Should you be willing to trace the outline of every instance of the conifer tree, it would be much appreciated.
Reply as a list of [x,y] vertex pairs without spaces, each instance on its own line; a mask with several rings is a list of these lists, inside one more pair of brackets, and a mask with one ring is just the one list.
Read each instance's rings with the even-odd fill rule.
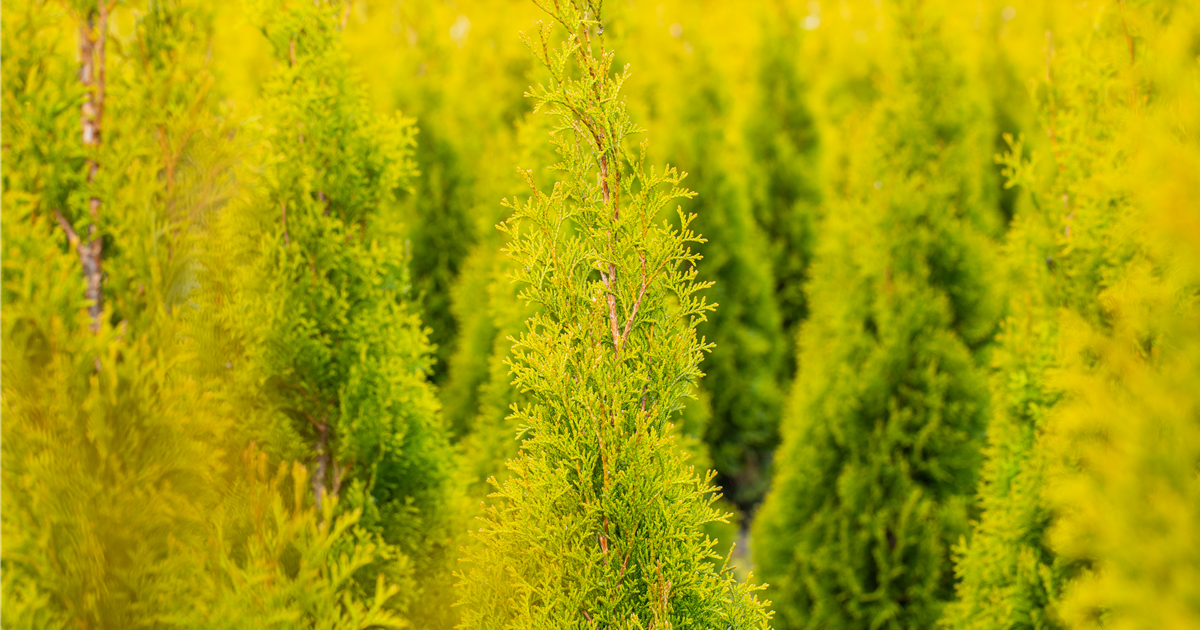
[[[447,409],[447,422],[453,422],[459,461],[457,482],[469,503],[461,515],[469,517],[462,525],[460,534],[465,534],[473,519],[482,514],[483,501],[492,490],[490,480],[503,481],[508,475],[507,462],[517,454],[520,444],[516,422],[510,417],[512,404],[527,402],[528,397],[513,385],[509,367],[512,351],[512,338],[518,336],[534,309],[518,298],[519,287],[509,279],[517,264],[502,251],[506,238],[494,223],[488,232],[484,232],[468,256],[451,296],[453,313],[459,325],[460,337],[449,367],[449,378],[441,394]],[[543,140],[552,127],[547,116],[528,114],[507,134],[493,139],[502,154],[516,162],[550,163],[553,153]],[[503,174],[491,172],[488,188],[476,191],[481,198],[486,194],[499,198],[515,196],[528,188],[522,174],[511,168]],[[499,223],[505,210],[499,203],[492,208],[482,207],[477,211]],[[540,174],[531,174],[539,185],[551,185],[553,173],[548,169]]]
[[771,584],[779,628],[901,628],[933,626],[953,591],[950,545],[965,532],[987,399],[984,377],[972,353],[990,338],[995,319],[984,262],[989,243],[982,231],[995,223],[995,202],[988,194],[991,130],[979,129],[980,105],[962,68],[955,63],[935,6],[899,1],[888,6],[881,34],[887,44],[881,93],[868,124],[870,143],[850,167],[843,197],[831,196],[807,294],[812,312],[801,333],[798,377],[785,419],[778,461],[785,461],[755,522],[753,551],[763,579]]
[[[419,3],[367,2],[360,5],[364,19],[348,19],[347,43],[367,82],[376,84],[377,100],[386,112],[398,108],[416,120],[420,138],[413,157],[421,176],[413,179],[411,194],[401,194],[405,236],[411,243],[413,286],[434,349],[433,381],[441,386],[449,385],[452,358],[463,358],[458,351],[460,334],[478,334],[479,330],[463,331],[452,300],[459,280],[475,250],[495,251],[493,239],[496,200],[503,196],[494,183],[511,180],[504,156],[510,149],[512,126],[530,107],[519,91],[527,85],[530,60],[524,48],[509,35],[515,25],[526,23],[532,8],[516,0],[498,3],[469,0],[452,3]],[[471,401],[442,390],[448,426],[456,433],[464,424]]]
[[[507,362],[513,345],[509,338],[519,334],[532,310],[517,298],[518,289],[508,278],[514,264],[502,251],[504,236],[494,225],[504,219],[494,209],[485,206],[476,209],[481,216],[493,218],[489,230],[484,233],[468,255],[457,284],[451,292],[451,306],[461,335],[449,366],[449,376],[441,395],[445,402],[447,422],[458,438],[473,443],[462,445],[466,468],[484,473],[472,479],[484,492],[471,495],[481,500],[487,493],[485,480],[494,475],[503,475],[505,462],[514,455],[519,444],[514,426],[507,422],[510,407],[521,395],[512,385]],[[550,129],[544,116],[526,115],[505,138],[494,138],[498,154],[510,156],[514,162],[549,162],[552,156],[543,139]],[[475,193],[480,198],[504,198],[520,194],[528,186],[517,172],[512,170],[489,175],[490,186]],[[546,180],[547,172],[534,180]]]
[[691,183],[700,194],[686,208],[697,215],[696,230],[716,236],[696,248],[706,261],[697,278],[714,285],[705,296],[721,307],[696,327],[700,335],[715,345],[707,361],[701,386],[708,394],[712,415],[702,434],[722,484],[743,510],[760,501],[769,481],[769,461],[777,440],[777,430],[782,400],[783,358],[790,345],[784,341],[775,297],[769,248],[748,203],[744,181],[734,174],[740,151],[724,134],[731,117],[729,95],[720,76],[706,58],[706,53],[697,52],[679,74],[684,101],[675,129],[678,135],[671,153],[680,163],[689,164]]
[[536,58],[550,70],[550,84],[530,89],[539,107],[558,117],[554,138],[562,177],[548,194],[534,185],[530,200],[513,202],[514,216],[504,224],[524,299],[539,306],[514,349],[511,363],[516,385],[530,394],[531,403],[514,409],[526,437],[520,454],[509,463],[513,475],[500,487],[470,549],[461,579],[464,627],[766,627],[767,617],[749,588],[709,563],[712,543],[700,533],[703,523],[721,518],[709,505],[712,486],[687,468],[671,437],[669,419],[696,378],[703,346],[692,327],[710,308],[694,293],[704,285],[694,281],[696,256],[687,246],[698,241],[686,215],[678,228],[654,222],[665,203],[688,193],[677,187],[679,176],[672,168],[658,174],[644,170],[644,144],[640,157],[627,149],[627,137],[638,130],[628,119],[618,91],[626,75],[612,73],[612,53],[605,50],[599,3],[539,3],[567,32],[565,42],[553,48],[549,25],[528,42]]
[[[1049,480],[1049,455],[1043,436],[1064,394],[1052,375],[1062,369],[1060,312],[1072,312],[1091,319],[1096,313],[1096,296],[1115,215],[1112,198],[1095,199],[1085,192],[1099,190],[1111,167],[1105,158],[1117,120],[1088,95],[1106,71],[1100,66],[1071,63],[1067,74],[1055,48],[1053,32],[1043,44],[1044,54],[1034,94],[1039,98],[1039,122],[1051,143],[1026,160],[1024,142],[1008,136],[1009,149],[999,158],[1008,184],[1029,194],[1012,221],[1004,253],[1012,294],[1009,312],[999,335],[992,382],[993,411],[989,420],[977,501],[981,512],[970,533],[956,549],[956,601],[948,608],[942,625],[953,628],[1038,628],[1061,627],[1057,606],[1070,576],[1079,570],[1053,551],[1047,536],[1054,514],[1044,495]],[[1039,158],[1047,152],[1054,157],[1048,161]],[[1107,119],[1104,125],[1091,123],[1099,118]],[[1084,208],[1077,217],[1071,208]]]
[[178,568],[175,547],[199,544],[207,511],[218,496],[222,437],[229,423],[216,412],[206,384],[187,369],[193,349],[180,316],[194,287],[188,232],[194,216],[209,207],[217,156],[210,151],[221,135],[209,94],[205,52],[210,25],[207,9],[188,2],[141,5],[123,33],[110,29],[111,3],[51,3],[35,1],[6,4],[3,46],[3,312],[2,317],[3,509],[3,626],[133,628],[155,625]]
[[343,6],[338,3],[289,3],[268,1],[252,5],[253,16],[272,46],[276,67],[262,90],[262,139],[247,193],[221,213],[214,240],[228,246],[213,256],[215,290],[226,296],[219,316],[230,337],[230,367],[239,412],[254,419],[251,435],[276,457],[306,463],[316,515],[326,514],[328,500],[338,499],[340,514],[358,512],[361,533],[379,550],[374,564],[355,575],[369,598],[379,575],[392,585],[404,581],[412,571],[421,586],[390,603],[414,621],[444,627],[452,624],[448,609],[449,485],[453,460],[429,378],[431,363],[427,332],[410,305],[411,288],[393,193],[412,177],[413,127],[400,116],[374,117],[356,78],[349,72],[341,40]]
[[[790,364],[794,359],[792,345],[808,311],[804,290],[820,220],[820,193],[817,161],[819,146],[816,125],[807,103],[807,86],[800,72],[801,55],[799,26],[800,20],[784,3],[777,3],[761,14],[756,55],[755,114],[748,117],[745,127],[746,146],[751,153],[748,172],[750,201],[756,221],[769,242],[775,295],[786,345],[785,361]],[[790,365],[785,376],[790,378],[796,367]]]
[[[1200,624],[1200,608],[1197,604],[1200,485],[1195,466],[1200,448],[1200,332],[1196,296],[1200,294],[1200,237],[1196,200],[1200,187],[1200,143],[1192,131],[1200,124],[1200,69],[1196,63],[1200,38],[1200,7],[1175,1],[1164,6],[1114,4],[1070,7],[1080,12],[1059,47],[1078,50],[1094,63],[1082,67],[1111,79],[1122,89],[1099,102],[1120,125],[1113,128],[1109,188],[1100,188],[1077,209],[1071,223],[1092,203],[1111,212],[1113,230],[1095,253],[1113,265],[1101,275],[1103,288],[1096,300],[1105,323],[1064,320],[1066,405],[1047,432],[1052,468],[1046,496],[1059,516],[1050,534],[1052,547],[1065,558],[1087,562],[1092,568],[1067,589],[1059,610],[1071,628],[1187,628]],[[1105,94],[1098,80],[1089,93]]]
[[445,377],[447,361],[457,342],[458,329],[451,310],[451,291],[461,271],[461,266],[475,239],[474,230],[470,219],[472,174],[466,161],[456,150],[451,139],[441,138],[435,127],[424,126],[416,154],[421,174],[410,198],[415,224],[412,233],[412,269],[426,321],[430,325],[431,337],[438,360],[433,373]]
[[1196,362],[1194,296],[1197,281],[1195,211],[1197,144],[1175,131],[1196,125],[1195,50],[1200,14],[1179,4],[1169,11],[1119,3],[1048,7],[1042,70],[1034,93],[1047,141],[1025,161],[1018,146],[1004,159],[1012,181],[1029,194],[1031,220],[1022,220],[1025,266],[1037,269],[1041,280],[1028,283],[1029,293],[1054,307],[1008,325],[1019,335],[1031,325],[1041,331],[1046,377],[1023,384],[1029,375],[1002,364],[1014,389],[1035,394],[1007,423],[999,414],[990,429],[989,460],[980,494],[984,512],[958,562],[962,583],[950,619],[955,627],[1183,628],[1195,625],[1200,614],[1191,602],[1199,564],[1190,550],[1195,544]]
[[1059,628],[1053,607],[1060,596],[1070,569],[1050,550],[1044,535],[1052,517],[1042,495],[1047,479],[1047,460],[1037,441],[1062,394],[1048,379],[1057,364],[1057,338],[1052,295],[1052,262],[1057,258],[1052,239],[1052,219],[1030,207],[1017,215],[1008,235],[1005,254],[1014,283],[1012,303],[997,340],[991,387],[992,407],[977,495],[980,518],[972,524],[971,535],[955,548],[956,599],[947,609],[941,625],[952,628]]
[[409,622],[394,609],[417,586],[406,572],[377,570],[379,563],[407,561],[361,526],[362,509],[340,510],[336,497],[327,497],[319,511],[312,502],[307,468],[298,462],[280,463],[274,475],[269,474],[268,455],[251,444],[241,455],[227,501],[208,515],[211,533],[204,546],[179,552],[178,575],[164,595],[162,625],[179,628],[332,628],[343,630],[409,627]]

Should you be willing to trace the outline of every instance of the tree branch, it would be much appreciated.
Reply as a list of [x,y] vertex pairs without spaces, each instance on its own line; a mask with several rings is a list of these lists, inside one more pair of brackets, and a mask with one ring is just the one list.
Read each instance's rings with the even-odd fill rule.
[[640,255],[642,267],[641,284],[639,294],[633,306],[632,311],[627,319],[622,333],[620,338],[621,346],[623,347],[635,319],[648,286],[648,279],[646,271],[646,263],[645,254],[643,251]]
[[[95,156],[100,145],[106,82],[106,57],[105,50],[110,6],[101,0],[96,13],[89,13],[81,23],[79,31],[80,81],[87,90],[87,97],[81,107],[81,129],[83,146],[92,149],[86,161],[87,169],[87,184],[93,184],[99,168]],[[60,212],[55,211],[60,224],[74,243],[80,257],[87,285],[85,294],[92,303],[87,307],[92,320],[91,328],[94,333],[99,332],[103,311],[102,274],[102,239],[95,234],[100,218],[101,200],[93,195],[88,202],[88,210],[93,222],[88,228],[88,241],[84,244]],[[93,21],[98,16],[98,27]],[[93,41],[93,27],[96,35]]]
[[317,425],[318,431],[318,442],[316,448],[316,469],[312,478],[312,482],[316,506],[318,510],[322,509],[325,492],[326,471],[328,466],[329,457],[328,448],[328,426],[324,419]]

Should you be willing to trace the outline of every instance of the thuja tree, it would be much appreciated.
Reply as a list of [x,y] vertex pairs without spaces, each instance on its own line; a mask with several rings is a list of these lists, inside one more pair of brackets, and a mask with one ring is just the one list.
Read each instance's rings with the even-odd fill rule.
[[[807,87],[800,70],[800,19],[781,2],[762,12],[756,56],[755,114],[748,117],[744,132],[750,160],[747,172],[749,198],[754,216],[769,244],[775,295],[786,343],[786,363],[794,360],[792,349],[796,334],[808,311],[804,288],[816,240],[816,230],[820,220],[820,191],[818,171],[819,144],[815,120],[807,104]],[[796,367],[789,364],[787,371],[789,377]]]
[[[1064,27],[1091,29],[1092,21],[1073,10],[1064,13],[1058,27],[1041,41],[1018,40],[1026,47],[1040,46],[1044,53],[1033,85],[1039,124],[1048,140],[1030,152],[1022,141],[1008,137],[1009,147],[1000,160],[1008,185],[1026,193],[1007,235],[1004,258],[1012,290],[1011,304],[994,357],[993,404],[977,500],[981,513],[968,539],[957,549],[956,568],[959,578],[956,601],[947,609],[943,624],[956,628],[1030,628],[1059,627],[1063,621],[1056,610],[1069,578],[1079,570],[1053,550],[1047,537],[1054,515],[1044,493],[1050,480],[1050,446],[1046,433],[1063,400],[1063,383],[1051,376],[1063,371],[1061,313],[1098,326],[1107,326],[1098,298],[1105,278],[1129,256],[1130,247],[1114,248],[1117,218],[1131,211],[1126,192],[1112,185],[1124,161],[1114,134],[1127,114],[1125,99],[1106,99],[1102,94],[1125,91],[1103,47],[1093,49],[1094,58],[1075,45],[1062,49]],[[1110,30],[1102,33],[1112,41],[1125,41]]]
[[[1095,248],[1098,255],[1121,264],[1105,271],[1097,302],[1107,322],[1063,321],[1067,403],[1050,423],[1048,447],[1054,457],[1046,495],[1059,518],[1050,532],[1051,546],[1065,558],[1085,561],[1094,568],[1067,589],[1059,611],[1071,628],[1186,628],[1198,624],[1200,490],[1195,465],[1200,448],[1200,353],[1197,308],[1200,268],[1196,196],[1200,188],[1200,146],[1194,133],[1179,133],[1200,124],[1197,44],[1200,40],[1200,8],[1185,2],[1128,6],[1109,2],[1099,6],[1078,6],[1058,48],[1075,49],[1097,64],[1087,71],[1111,69],[1122,96],[1094,85],[1090,94],[1104,95],[1104,110],[1120,123],[1112,137],[1113,180],[1103,180],[1128,196],[1131,212],[1122,212],[1119,204],[1108,205],[1113,221],[1112,237]],[[1092,188],[1092,203],[1104,201],[1106,187]]]
[[263,136],[256,162],[263,164],[245,196],[223,211],[214,238],[229,248],[213,257],[223,259],[213,290],[228,293],[220,314],[232,338],[229,368],[242,399],[238,408],[259,425],[255,434],[278,458],[304,461],[317,513],[335,496],[343,510],[361,510],[360,526],[379,546],[375,563],[357,575],[369,595],[379,574],[394,582],[415,570],[424,588],[394,602],[400,608],[412,597],[411,615],[426,623],[445,624],[448,573],[441,571],[447,541],[447,493],[452,457],[428,377],[431,361],[425,330],[409,305],[409,278],[392,195],[412,174],[413,127],[405,118],[373,116],[341,48],[341,4],[267,2],[253,6],[253,16],[272,46],[276,68],[263,88],[262,113]]
[[745,157],[725,134],[726,122],[732,117],[731,96],[704,52],[697,52],[678,75],[680,97],[683,102],[674,129],[671,155],[689,166],[690,184],[701,194],[686,207],[697,214],[696,229],[715,237],[696,247],[705,260],[697,278],[715,284],[706,295],[720,307],[697,327],[699,334],[715,345],[705,366],[702,388],[708,393],[712,415],[702,433],[714,464],[731,499],[745,509],[760,501],[769,481],[769,462],[777,441],[777,430],[783,396],[781,390],[785,356],[792,346],[784,338],[775,297],[768,243],[756,222],[748,200],[744,180],[735,175],[738,158]]
[[964,73],[954,59],[932,7],[909,1],[888,8],[885,34],[889,61],[861,160],[851,166],[846,197],[832,200],[808,291],[812,313],[801,334],[797,383],[784,422],[779,461],[784,461],[755,523],[753,551],[763,579],[773,586],[777,626],[792,628],[901,628],[933,626],[954,592],[950,545],[967,532],[968,510],[988,398],[985,379],[971,351],[989,338],[995,322],[982,257],[990,245],[979,229],[996,210],[983,190],[991,167],[990,130],[972,128],[981,119]]
[[710,564],[712,543],[700,531],[705,522],[723,518],[711,508],[711,477],[697,477],[672,441],[670,421],[697,372],[704,346],[696,337],[694,325],[710,308],[696,295],[695,256],[687,247],[700,239],[690,229],[691,216],[682,217],[678,228],[654,220],[669,200],[685,195],[675,171],[646,172],[642,155],[627,151],[627,137],[637,130],[627,116],[618,91],[626,75],[612,73],[612,53],[604,49],[600,3],[540,3],[567,34],[561,46],[551,44],[552,26],[543,26],[529,44],[537,59],[550,70],[550,84],[531,89],[539,108],[559,118],[554,137],[562,177],[548,194],[535,186],[530,199],[513,203],[514,216],[504,224],[523,297],[539,307],[515,346],[511,363],[516,385],[530,392],[531,402],[513,411],[526,436],[521,453],[509,463],[513,475],[499,487],[469,550],[461,577],[463,628],[654,627],[767,627],[767,617],[751,588]]
[[[532,62],[522,44],[510,35],[513,24],[530,23],[529,14],[537,10],[521,0],[506,0],[502,3],[463,0],[453,3],[419,2],[397,3],[373,0],[359,4],[347,22],[346,41],[352,63],[363,71],[365,83],[373,85],[377,103],[388,111],[398,108],[415,119],[420,132],[414,158],[421,176],[412,180],[413,194],[401,195],[407,237],[411,240],[413,287],[435,349],[434,382],[448,386],[452,360],[487,358],[458,353],[460,335],[478,335],[480,331],[459,319],[452,297],[469,260],[478,249],[493,253],[497,200],[510,192],[498,193],[495,183],[511,181],[508,153],[513,123],[531,107],[521,94]],[[442,389],[448,427],[458,433],[476,397]]]
[[947,608],[941,623],[948,628],[1050,628],[1058,625],[1051,607],[1061,595],[1067,569],[1050,550],[1045,535],[1052,516],[1042,496],[1046,481],[1047,463],[1037,439],[1062,395],[1047,377],[1057,366],[1057,336],[1051,292],[1056,254],[1050,227],[1055,223],[1033,208],[1018,213],[1008,235],[1004,254],[1013,280],[1011,312],[1003,323],[993,358],[992,405],[976,502],[981,514],[972,526],[971,535],[956,547],[955,571],[957,575],[956,600]]
[[2,626],[131,628],[155,625],[179,567],[174,549],[201,544],[204,520],[219,491],[221,436],[228,424],[216,411],[206,383],[190,374],[191,343],[179,317],[193,288],[187,230],[192,218],[210,203],[211,173],[221,170],[213,149],[220,127],[214,119],[205,57],[210,23],[206,10],[190,2],[125,5],[131,17],[119,41],[110,26],[111,3],[53,3],[35,1],[6,4],[3,49],[3,335],[3,477]]
[[[490,479],[503,480],[508,473],[505,463],[517,454],[520,443],[515,419],[510,416],[512,404],[527,402],[528,396],[512,383],[509,365],[513,346],[511,338],[519,335],[534,309],[518,298],[519,287],[507,277],[517,269],[517,263],[502,251],[506,236],[493,228],[494,235],[486,235],[469,255],[458,285],[452,293],[453,309],[460,326],[461,336],[450,369],[450,378],[442,395],[449,406],[457,406],[461,460],[460,479],[476,507],[491,492]],[[549,117],[530,113],[515,127],[513,146],[507,154],[514,160],[547,163],[554,157],[544,140],[551,127]],[[522,174],[513,169],[505,176],[492,177],[493,185],[504,191],[501,196],[516,196],[528,187]],[[554,173],[547,170],[541,174],[529,173],[539,185],[552,185]]]
[[[1200,12],[1178,3],[1168,11],[1146,5],[1104,4],[1058,6],[1043,40],[1044,62],[1034,93],[1047,142],[1026,162],[1017,150],[1004,161],[1043,221],[1041,250],[1028,252],[1042,267],[1045,294],[1056,309],[1032,325],[1051,331],[1052,368],[1043,382],[1023,389],[1055,392],[1050,409],[1037,409],[1007,434],[996,431],[988,481],[980,491],[985,511],[958,565],[963,581],[953,619],[958,627],[1184,628],[1197,624],[1196,496],[1197,410],[1196,283],[1200,281],[1194,201],[1199,150],[1194,138],[1177,131],[1197,125],[1196,38],[1200,30]],[[1031,481],[1042,484],[1039,493],[1024,488]]]

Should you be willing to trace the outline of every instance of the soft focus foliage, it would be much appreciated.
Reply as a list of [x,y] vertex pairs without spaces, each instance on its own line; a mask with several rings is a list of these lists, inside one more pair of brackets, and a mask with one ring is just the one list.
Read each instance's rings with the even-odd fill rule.
[[711,476],[699,478],[672,439],[670,421],[696,377],[704,346],[696,337],[695,326],[711,308],[695,293],[706,286],[695,281],[697,256],[688,247],[703,240],[689,228],[694,215],[681,215],[678,227],[656,219],[673,199],[687,196],[676,169],[646,170],[645,143],[637,154],[627,148],[627,137],[638,132],[618,95],[625,75],[614,73],[594,6],[579,4],[544,6],[551,19],[568,30],[563,44],[551,46],[552,26],[542,26],[527,42],[535,57],[550,70],[549,82],[530,89],[539,109],[557,118],[551,137],[561,160],[553,169],[562,173],[547,194],[530,177],[531,197],[512,202],[513,215],[501,227],[511,237],[506,250],[517,264],[512,277],[523,285],[520,298],[539,307],[515,345],[510,363],[516,386],[530,393],[530,402],[512,409],[525,439],[521,451],[508,465],[513,474],[499,487],[468,552],[460,582],[465,628],[552,628],[590,624],[621,627],[764,628],[768,617],[749,586],[711,564],[713,541],[702,532],[703,524],[724,518],[711,507]]
[[1189,0],[755,0],[234,0],[5,0],[0,41],[0,626],[18,628],[686,627],[1064,629],[1200,628],[1200,255],[1200,10]]
[[266,2],[249,8],[274,50],[275,71],[263,85],[255,170],[244,174],[246,192],[222,212],[213,233],[219,248],[212,257],[214,284],[225,294],[218,312],[231,338],[230,369],[241,407],[262,414],[255,435],[282,459],[312,460],[312,491],[319,511],[326,497],[340,497],[341,508],[361,512],[360,526],[388,548],[379,561],[378,574],[400,579],[409,558],[425,587],[412,599],[416,619],[445,617],[450,585],[434,578],[448,575],[451,454],[429,378],[431,359],[425,330],[406,302],[411,288],[392,195],[412,177],[412,122],[397,116],[373,116],[342,51],[339,7]]
[[755,552],[763,577],[776,587],[777,628],[926,627],[935,623],[951,593],[949,546],[966,528],[978,446],[988,400],[984,380],[971,351],[987,341],[994,324],[984,260],[989,244],[983,230],[997,221],[984,158],[991,143],[963,68],[953,61],[942,21],[933,8],[904,2],[884,14],[883,43],[889,60],[882,66],[881,92],[870,114],[872,144],[852,163],[846,191],[827,194],[835,210],[822,226],[826,239],[817,254],[808,294],[814,311],[801,333],[799,371],[779,457],[788,466],[779,470],[772,493],[758,516]]

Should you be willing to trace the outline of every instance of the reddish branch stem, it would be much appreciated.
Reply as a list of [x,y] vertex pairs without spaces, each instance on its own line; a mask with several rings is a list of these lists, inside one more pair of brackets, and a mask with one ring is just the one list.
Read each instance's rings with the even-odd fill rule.
[[318,436],[316,464],[316,469],[312,479],[313,490],[317,509],[321,511],[325,492],[326,472],[329,460],[328,447],[328,426],[324,419],[321,423],[317,424]]
[[627,320],[621,335],[621,346],[623,346],[627,338],[637,314],[646,291],[648,284],[645,255],[643,251],[640,255],[642,267],[641,284],[638,297],[636,299],[631,312]]
[[[100,145],[106,85],[106,40],[110,7],[103,0],[99,0],[96,13],[89,12],[79,29],[80,81],[86,91],[86,98],[81,107],[81,127],[82,143],[88,151],[86,182],[93,185],[100,165],[95,157]],[[57,220],[78,252],[86,283],[85,295],[91,302],[88,309],[91,320],[91,330],[95,333],[99,332],[103,309],[102,276],[102,238],[97,235],[101,206],[100,197],[92,195],[88,201],[88,210],[92,221],[88,228],[88,240],[84,242],[61,213],[55,210]]]

